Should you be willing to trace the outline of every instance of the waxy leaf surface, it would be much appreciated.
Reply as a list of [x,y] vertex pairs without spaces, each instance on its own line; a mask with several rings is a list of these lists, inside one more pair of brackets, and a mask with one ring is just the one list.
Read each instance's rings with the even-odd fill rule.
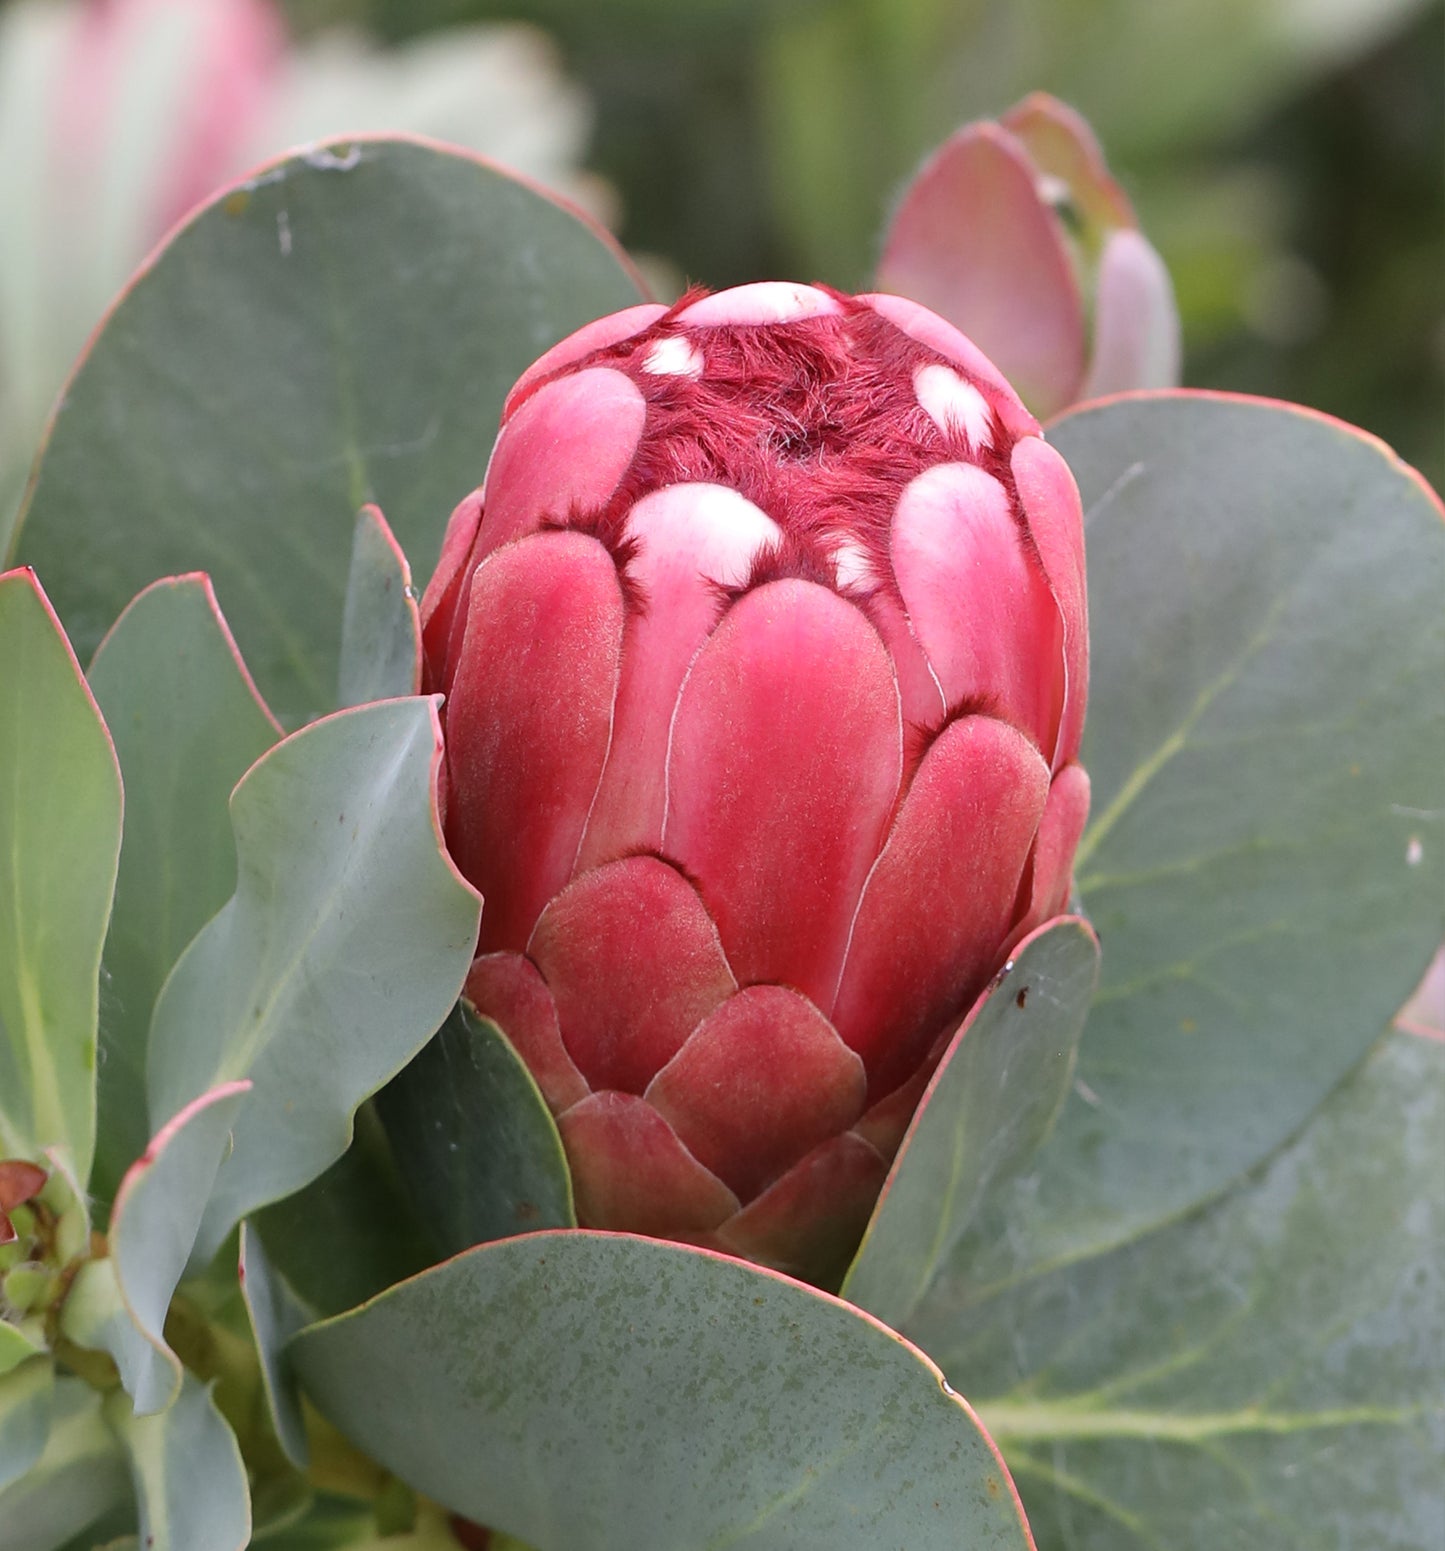
[[150,1347],[150,1360],[125,1377],[137,1414],[145,1417],[174,1401],[182,1380],[181,1364],[165,1343],[163,1330],[171,1298],[186,1268],[239,1111],[252,1085],[243,1080],[223,1083],[194,1100],[163,1126],[121,1183],[110,1234],[110,1247],[117,1283],[132,1319]]
[[105,638],[89,669],[89,684],[112,732],[126,790],[126,818],[112,919],[103,957],[109,985],[101,1010],[97,1156],[91,1191],[107,1202],[147,1142],[145,1062],[151,1016],[162,982],[192,937],[229,898],[236,882],[235,846],[227,808],[229,793],[248,768],[281,735],[242,664],[207,577],[193,575],[156,581],[131,603]]
[[419,693],[421,682],[421,630],[418,604],[406,558],[378,507],[369,504],[357,515],[343,611],[337,703],[343,707]]
[[523,1232],[576,1225],[570,1175],[557,1128],[531,1076],[497,1026],[461,1003],[422,1053],[377,1097],[377,1108],[418,1217],[430,1233],[439,1258],[459,1253],[477,1244]]
[[237,893],[186,949],[158,999],[150,1039],[149,1102],[153,1127],[163,1124],[209,1088],[245,1077],[254,1083],[233,1124],[234,1149],[222,1164],[197,1243],[197,1260],[208,1260],[241,1217],[308,1184],[347,1149],[357,1106],[398,1071],[439,1027],[460,991],[475,939],[480,902],[441,850],[434,802],[441,740],[433,702],[409,697],[337,713],[289,737],[254,766],[230,799],[238,859]]
[[239,1253],[240,1283],[260,1363],[264,1391],[277,1438],[290,1461],[299,1469],[306,1469],[309,1453],[297,1386],[284,1347],[289,1338],[315,1318],[269,1261],[259,1235],[249,1222],[241,1223]]
[[899,1329],[923,1297],[987,1197],[1018,1169],[1042,1140],[1069,1092],[1076,1047],[1098,976],[1099,945],[1086,923],[1072,918],[1049,923],[1020,945],[1007,969],[973,1011],[933,1081],[899,1155],[842,1290],[842,1296]]
[[1187,1546],[1196,1551],[1295,1551],[1325,1545],[1385,1551],[1427,1551],[1445,1536],[1440,1469],[1445,1440],[1445,1044],[1393,1032],[1287,1148],[1222,1200],[1103,1256],[1049,1272],[961,1306],[942,1285],[910,1323],[909,1331],[973,1399],[1018,1480],[1041,1551],[1143,1551]]
[[1265,401],[1186,393],[1126,397],[1072,413],[1049,432],[1078,477],[1086,509],[1093,675],[1083,759],[1093,780],[1093,814],[1075,862],[1078,891],[1104,946],[1101,984],[1081,1042],[1075,1089],[1047,1146],[956,1257],[975,1289],[1017,1280],[1053,1263],[1101,1252],[1212,1197],[1292,1135],[1366,1050],[1418,979],[1445,926],[1445,530],[1438,500],[1379,443],[1331,419]]
[[87,655],[130,597],[159,574],[207,570],[265,698],[287,724],[333,705],[347,561],[357,509],[378,501],[421,575],[434,566],[448,513],[481,479],[506,389],[538,354],[586,321],[638,301],[639,291],[618,249],[571,212],[477,158],[414,141],[366,140],[319,145],[278,161],[205,206],[144,266],[107,319],[62,398],[15,540],[17,552],[55,582],[57,610]]
[[129,1454],[139,1513],[139,1542],[150,1551],[241,1551],[250,1543],[251,1507],[246,1471],[236,1440],[205,1386],[187,1372],[177,1400],[166,1411],[150,1416],[133,1416],[124,1394],[112,1394],[106,1405],[107,1416]]
[[100,959],[112,902],[121,838],[122,795],[120,774],[109,735],[53,611],[32,572],[19,570],[0,575],[0,1156],[40,1160],[45,1147],[64,1147],[80,1182],[89,1175],[95,1136],[95,1077]]
[[869,1316],[803,1285],[730,1259],[648,1239],[575,1231],[537,1233],[480,1247],[393,1289],[359,1311],[302,1332],[291,1345],[307,1393],[363,1448],[426,1495],[547,1551],[674,1551],[681,1546],[820,1551],[889,1546],[1026,1550],[1030,1543],[1007,1476],[969,1410],[922,1355]]

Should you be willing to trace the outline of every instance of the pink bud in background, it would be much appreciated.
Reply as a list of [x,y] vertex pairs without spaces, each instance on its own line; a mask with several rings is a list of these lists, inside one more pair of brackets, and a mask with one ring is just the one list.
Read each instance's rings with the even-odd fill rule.
[[1034,93],[996,122],[982,121],[961,128],[931,156],[904,191],[888,231],[877,286],[923,303],[964,331],[994,359],[1038,416],[1048,418],[1077,401],[1127,389],[1177,385],[1180,368],[1180,327],[1172,287],[1161,259],[1139,230],[1132,206],[1106,167],[1099,145],[1084,119],[1051,96]]
[[1082,524],[1073,478],[993,364],[945,321],[897,296],[845,296],[801,285],[761,284],[605,317],[552,349],[512,389],[483,488],[458,506],[422,606],[428,689],[446,693],[445,837],[458,865],[486,899],[468,996],[511,1037],[559,1122],[583,1224],[682,1238],[827,1281],[847,1264],[925,1083],[948,1040],[1022,933],[1064,908],[1089,790],[1078,756],[1088,674]]

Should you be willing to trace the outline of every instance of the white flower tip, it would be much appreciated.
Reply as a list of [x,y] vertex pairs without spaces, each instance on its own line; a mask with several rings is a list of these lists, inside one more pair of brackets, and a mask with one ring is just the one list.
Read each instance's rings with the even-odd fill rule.
[[687,326],[758,325],[785,323],[816,316],[836,315],[842,310],[839,303],[825,292],[811,286],[789,282],[755,282],[712,294],[690,305],[679,316],[679,321]]
[[669,335],[658,340],[650,346],[642,363],[642,370],[650,375],[700,377],[704,367],[703,354],[683,335]]
[[921,406],[945,435],[963,435],[971,452],[992,446],[991,414],[987,402],[979,391],[949,367],[934,362],[915,369],[913,380],[915,393]]
[[869,588],[876,584],[877,579],[871,562],[865,550],[853,540],[845,539],[838,542],[829,554],[834,567],[837,584],[840,589]]

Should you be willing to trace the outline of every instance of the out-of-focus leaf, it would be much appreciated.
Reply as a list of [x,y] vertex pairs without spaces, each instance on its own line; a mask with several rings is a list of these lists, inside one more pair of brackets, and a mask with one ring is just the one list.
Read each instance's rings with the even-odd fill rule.
[[120,1444],[102,1416],[102,1397],[81,1379],[61,1375],[55,1383],[52,1422],[44,1452],[28,1473],[0,1492],[0,1551],[56,1551],[104,1515],[121,1514],[130,1496],[129,1476]]
[[266,1397],[277,1438],[291,1463],[304,1471],[309,1452],[296,1384],[284,1343],[316,1316],[296,1296],[279,1272],[270,1263],[258,1233],[249,1223],[242,1223],[240,1239],[240,1281],[260,1363]]
[[100,956],[112,903],[121,837],[122,786],[112,742],[57,619],[33,573],[22,569],[0,576],[0,909],[0,1157],[40,1158],[45,1147],[64,1147],[81,1182],[89,1173],[95,1137],[95,1074]]
[[338,704],[344,707],[419,692],[421,680],[421,646],[420,619],[408,562],[378,507],[370,505],[363,507],[356,520],[343,615],[339,671]]
[[277,162],[202,209],[138,275],[83,358],[58,411],[20,524],[18,550],[54,580],[57,610],[88,651],[131,594],[159,573],[206,569],[266,700],[288,721],[330,707],[336,685],[345,562],[357,508],[377,500],[413,561],[429,572],[451,507],[480,481],[506,388],[542,350],[582,323],[638,300],[639,290],[619,250],[599,231],[526,185],[467,155],[395,139],[324,144]]
[[197,1260],[209,1259],[241,1217],[308,1184],[347,1149],[356,1106],[399,1071],[440,1025],[460,991],[475,941],[480,899],[454,869],[441,846],[434,801],[441,737],[434,703],[423,699],[401,699],[337,713],[286,739],[253,767],[231,797],[239,865],[237,893],[188,947],[160,994],[152,1027],[148,1081],[152,1123],[164,1122],[213,1086],[244,1077],[254,1084],[234,1123],[234,1150],[221,1166],[197,1243]]
[[1093,780],[1094,812],[1076,858],[1077,885],[1104,947],[1102,982],[1081,1043],[1074,1094],[1033,1166],[958,1249],[955,1264],[978,1298],[1067,1260],[1099,1253],[1217,1194],[1297,1130],[1389,1021],[1445,930],[1445,527],[1437,498],[1378,442],[1323,416],[1264,401],[1187,393],[1128,397],[1074,412],[1049,432],[1078,477],[1086,511],[1094,673],[1083,757]]
[[236,1440],[205,1387],[188,1372],[174,1405],[150,1417],[134,1415],[124,1394],[115,1393],[106,1401],[106,1415],[129,1454],[140,1519],[139,1538],[148,1551],[242,1551],[250,1542],[251,1514],[246,1472]]
[[431,1234],[441,1259],[490,1240],[539,1229],[575,1226],[570,1174],[556,1126],[532,1077],[496,1024],[460,1004],[426,1048],[377,1098],[377,1108],[416,1211]]
[[850,1305],[739,1261],[643,1238],[573,1231],[532,1234],[480,1247],[391,1290],[363,1309],[304,1331],[291,1345],[306,1391],[360,1446],[430,1498],[547,1551],[674,1551],[681,1546],[722,1545],[821,1551],[850,1546],[1025,1548],[1030,1543],[1006,1473],[971,1413],[919,1351]]
[[191,938],[228,899],[236,882],[235,848],[226,803],[231,790],[250,765],[279,737],[279,730],[253,686],[205,575],[193,575],[156,581],[130,604],[100,646],[87,677],[112,733],[126,789],[126,819],[113,913],[103,959],[109,982],[101,1010],[97,1158],[90,1188],[101,1200],[112,1200],[122,1174],[146,1145],[145,1060],[151,1014],[162,982]]
[[163,1331],[169,1304],[188,1262],[238,1114],[251,1085],[245,1080],[222,1083],[186,1105],[158,1131],[142,1156],[124,1177],[116,1201],[109,1243],[117,1284],[135,1325],[150,1347],[150,1359],[129,1376],[121,1366],[138,1415],[146,1416],[173,1403],[181,1382],[181,1364],[166,1344]]
[[1352,1545],[1376,1551],[1426,1551],[1445,1533],[1440,1473],[1445,1428],[1445,1045],[1395,1032],[1272,1162],[1215,1204],[1099,1258],[1056,1269],[965,1308],[951,1307],[946,1288],[909,1326],[957,1385],[967,1385],[1019,1481],[1041,1551],[1140,1551],[1187,1545],[1200,1551]]
[[1087,922],[1067,918],[1047,924],[1020,945],[1007,969],[973,1009],[929,1088],[892,1171],[840,1295],[900,1329],[930,1286],[986,1198],[1026,1161],[1048,1130],[1070,1089],[1076,1046],[1097,980],[1099,948]]
[[25,1475],[42,1455],[51,1429],[54,1397],[55,1371],[49,1355],[36,1355],[0,1376],[0,1494],[13,1482]]
[[19,1325],[5,1321],[0,1323],[0,1378],[45,1349],[41,1332],[22,1329]]

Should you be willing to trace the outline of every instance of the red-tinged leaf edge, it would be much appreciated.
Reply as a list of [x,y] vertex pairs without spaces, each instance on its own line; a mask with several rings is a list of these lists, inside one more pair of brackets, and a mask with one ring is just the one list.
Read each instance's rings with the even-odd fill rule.
[[652,298],[645,278],[618,241],[595,217],[556,191],[475,151],[429,136],[412,133],[370,132],[330,137],[313,144],[294,147],[270,157],[212,192],[167,230],[132,273],[96,323],[71,368],[48,415],[31,464],[11,533],[7,554],[0,555],[0,564],[17,552],[38,479],[60,411],[98,341],[139,280],[146,276],[178,237],[206,213],[299,156],[318,169],[346,170],[353,151],[368,144],[402,143],[474,163],[517,184],[573,217],[606,247],[635,286],[642,302]]

